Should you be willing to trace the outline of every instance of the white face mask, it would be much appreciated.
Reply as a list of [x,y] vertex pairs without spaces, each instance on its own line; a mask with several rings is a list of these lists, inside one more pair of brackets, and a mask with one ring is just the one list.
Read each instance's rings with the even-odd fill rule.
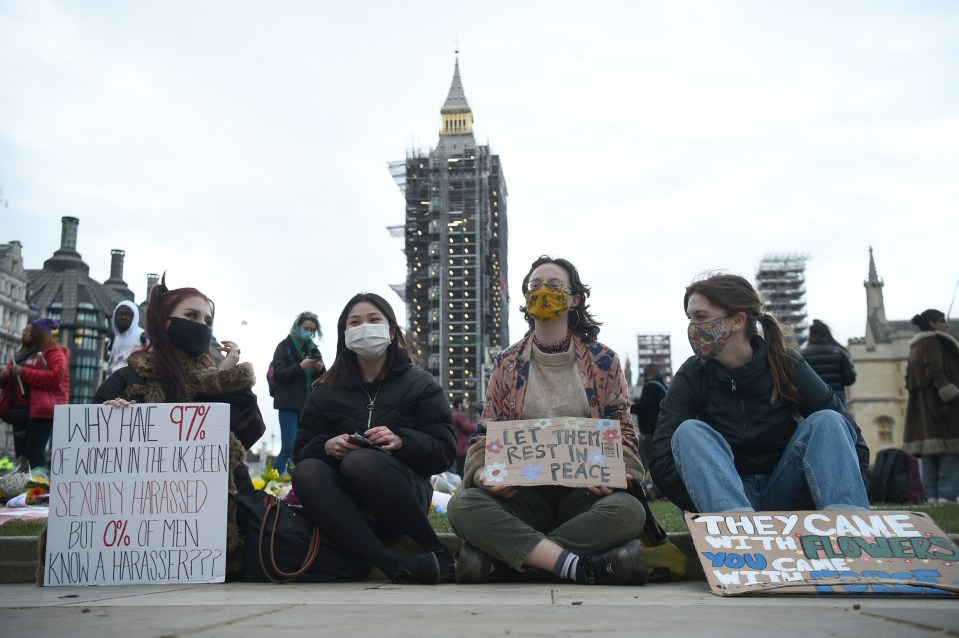
[[375,359],[382,355],[387,349],[391,342],[388,324],[363,323],[356,326],[350,327],[345,330],[345,346],[362,358]]

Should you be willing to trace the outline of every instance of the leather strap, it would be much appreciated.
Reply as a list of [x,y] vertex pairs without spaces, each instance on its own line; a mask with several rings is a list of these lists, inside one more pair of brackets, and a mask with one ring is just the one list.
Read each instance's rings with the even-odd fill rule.
[[[259,534],[259,541],[258,552],[261,568],[265,576],[274,583],[282,583],[291,582],[308,571],[317,558],[320,549],[321,537],[319,528],[314,524],[309,547],[301,567],[294,571],[287,572],[278,567],[275,558],[275,543],[280,519],[281,505],[276,497],[265,495],[265,511]],[[264,557],[264,537],[267,533],[271,512],[274,520],[267,548],[269,556],[269,564],[272,569],[268,569]]]

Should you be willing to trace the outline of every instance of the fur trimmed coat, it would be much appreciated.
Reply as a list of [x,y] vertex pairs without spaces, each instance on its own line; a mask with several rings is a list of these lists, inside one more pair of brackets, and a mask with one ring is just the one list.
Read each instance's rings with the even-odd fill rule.
[[905,421],[903,449],[917,456],[947,454],[959,454],[959,399],[956,395],[959,382],[959,342],[950,334],[939,331],[921,331],[915,335],[909,344],[909,356],[906,377],[908,400]]
[[[252,364],[245,362],[227,370],[218,370],[213,360],[205,354],[195,358],[182,355],[180,359],[183,378],[183,394],[179,397],[167,397],[155,375],[153,354],[148,351],[134,354],[130,359],[128,366],[120,369],[105,380],[96,391],[93,402],[99,403],[118,398],[139,403],[192,402],[209,402],[228,403],[230,407],[230,471],[228,478],[230,492],[255,490],[243,459],[247,450],[257,442],[265,431],[265,425],[254,394],[251,389],[256,381]],[[230,498],[228,509],[226,579],[243,578],[242,545],[235,521],[235,505]]]

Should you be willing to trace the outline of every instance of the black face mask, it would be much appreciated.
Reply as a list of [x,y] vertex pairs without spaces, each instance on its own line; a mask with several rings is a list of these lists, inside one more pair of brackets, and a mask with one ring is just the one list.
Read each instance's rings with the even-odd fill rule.
[[192,357],[197,357],[210,350],[212,339],[212,329],[209,325],[182,318],[175,317],[170,319],[170,324],[167,330],[167,335],[174,346]]

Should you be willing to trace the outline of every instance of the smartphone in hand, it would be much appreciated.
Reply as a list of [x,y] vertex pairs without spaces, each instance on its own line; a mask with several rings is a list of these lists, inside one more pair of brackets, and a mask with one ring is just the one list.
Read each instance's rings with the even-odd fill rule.
[[353,433],[348,436],[348,442],[354,445],[365,448],[374,449],[388,453],[390,452],[375,444],[362,434],[358,433]]

